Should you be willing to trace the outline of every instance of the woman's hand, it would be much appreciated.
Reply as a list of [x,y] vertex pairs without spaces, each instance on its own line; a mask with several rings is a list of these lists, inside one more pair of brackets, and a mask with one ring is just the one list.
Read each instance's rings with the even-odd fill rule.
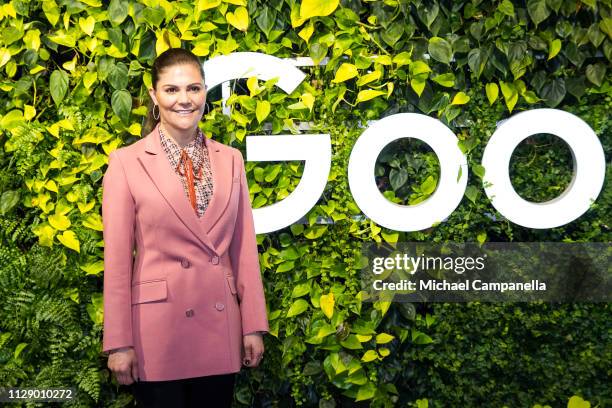
[[132,347],[124,348],[111,351],[108,360],[108,368],[115,374],[117,381],[121,384],[127,385],[131,384],[138,379],[138,366],[136,353]]
[[243,364],[246,366],[254,368],[258,366],[260,362],[263,357],[264,349],[263,338],[262,334],[258,333],[251,333],[243,336],[244,353]]

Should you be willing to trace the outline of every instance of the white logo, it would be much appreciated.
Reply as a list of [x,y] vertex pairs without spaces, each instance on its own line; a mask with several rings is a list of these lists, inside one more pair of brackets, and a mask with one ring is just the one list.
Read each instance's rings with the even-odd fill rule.
[[[569,223],[584,214],[600,192],[605,179],[605,158],[602,145],[593,130],[581,119],[570,113],[554,109],[537,109],[516,114],[504,122],[491,137],[485,149],[482,164],[485,169],[484,188],[493,205],[504,217],[521,226],[539,229],[553,228]],[[461,202],[468,180],[467,160],[457,146],[457,137],[441,122],[428,116],[414,113],[401,113],[386,117],[367,128],[355,143],[349,160],[348,173],[350,189],[357,204],[366,216],[382,226],[399,231],[416,231],[428,228],[448,217]],[[247,136],[247,161],[272,161],[305,160],[303,176],[298,186],[289,196],[277,203],[253,210],[256,233],[272,232],[290,225],[302,217],[315,205],[324,189],[331,165],[331,144],[329,134],[303,135]],[[574,175],[569,187],[559,197],[544,203],[529,202],[521,198],[512,187],[509,175],[509,162],[513,151],[522,140],[537,133],[551,133],[561,138],[569,145],[574,161]],[[435,192],[426,200],[416,205],[404,206],[390,202],[378,191],[374,176],[374,165],[382,149],[391,142],[404,137],[416,138],[428,144],[437,156],[441,166],[440,178]],[[306,76],[287,60],[263,54],[247,52],[214,57],[204,64],[207,86],[211,88],[229,80],[254,76],[263,80],[279,77],[277,85],[290,94]]]

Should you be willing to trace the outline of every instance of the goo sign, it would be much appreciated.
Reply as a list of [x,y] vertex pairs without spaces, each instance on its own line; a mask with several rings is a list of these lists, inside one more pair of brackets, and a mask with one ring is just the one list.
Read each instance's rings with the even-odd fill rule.
[[[485,149],[482,164],[485,169],[483,187],[493,206],[507,219],[521,226],[537,229],[553,228],[569,223],[584,214],[601,191],[605,176],[605,158],[602,145],[593,130],[581,119],[570,113],[554,109],[535,109],[517,114],[502,123],[491,137]],[[413,113],[399,113],[384,118],[369,126],[354,144],[349,160],[348,179],[353,198],[365,215],[381,226],[398,231],[416,231],[428,228],[448,217],[460,203],[467,185],[468,177],[467,159],[458,147],[456,135],[439,120],[425,115]],[[246,141],[247,161],[286,161],[297,160],[305,162],[302,179],[294,191],[280,202],[253,210],[256,233],[265,233],[275,231],[290,225],[306,214],[316,203],[324,190],[331,166],[331,143],[329,134],[247,136]],[[567,189],[559,196],[547,202],[536,203],[523,200],[513,188],[509,174],[510,158],[515,148],[526,138],[537,133],[551,133],[564,140],[569,147],[573,157],[573,177]],[[415,205],[404,206],[390,202],[381,194],[375,183],[374,168],[377,157],[384,147],[395,140],[408,137],[419,139],[430,146],[440,161],[440,176],[436,190],[428,199]],[[279,77],[276,85],[289,94],[305,79],[305,74],[289,61],[260,53],[242,52],[215,57],[204,63],[206,85],[210,88],[231,80],[256,76],[260,81]]]

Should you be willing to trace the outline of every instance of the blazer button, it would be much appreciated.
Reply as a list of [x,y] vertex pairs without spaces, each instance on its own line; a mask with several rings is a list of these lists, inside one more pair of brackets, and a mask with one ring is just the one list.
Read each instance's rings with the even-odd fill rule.
[[215,255],[215,256],[212,257],[211,262],[212,264],[217,265],[219,262],[219,257]]
[[215,305],[215,307],[218,311],[222,311],[224,308],[224,304],[219,302],[218,301]]
[[185,312],[185,313],[187,317],[191,317],[195,314],[194,313],[193,309],[187,309]]
[[183,268],[189,268],[190,264],[189,260],[185,258],[181,259],[181,264]]

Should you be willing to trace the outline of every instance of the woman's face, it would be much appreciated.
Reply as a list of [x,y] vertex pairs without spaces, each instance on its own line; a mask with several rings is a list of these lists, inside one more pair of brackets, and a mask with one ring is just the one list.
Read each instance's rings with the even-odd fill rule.
[[195,128],[203,115],[206,99],[206,89],[199,69],[192,64],[178,64],[166,68],[160,73],[156,88],[149,88],[149,93],[154,103],[158,105],[160,120],[164,126],[173,128],[179,130],[187,130]]

